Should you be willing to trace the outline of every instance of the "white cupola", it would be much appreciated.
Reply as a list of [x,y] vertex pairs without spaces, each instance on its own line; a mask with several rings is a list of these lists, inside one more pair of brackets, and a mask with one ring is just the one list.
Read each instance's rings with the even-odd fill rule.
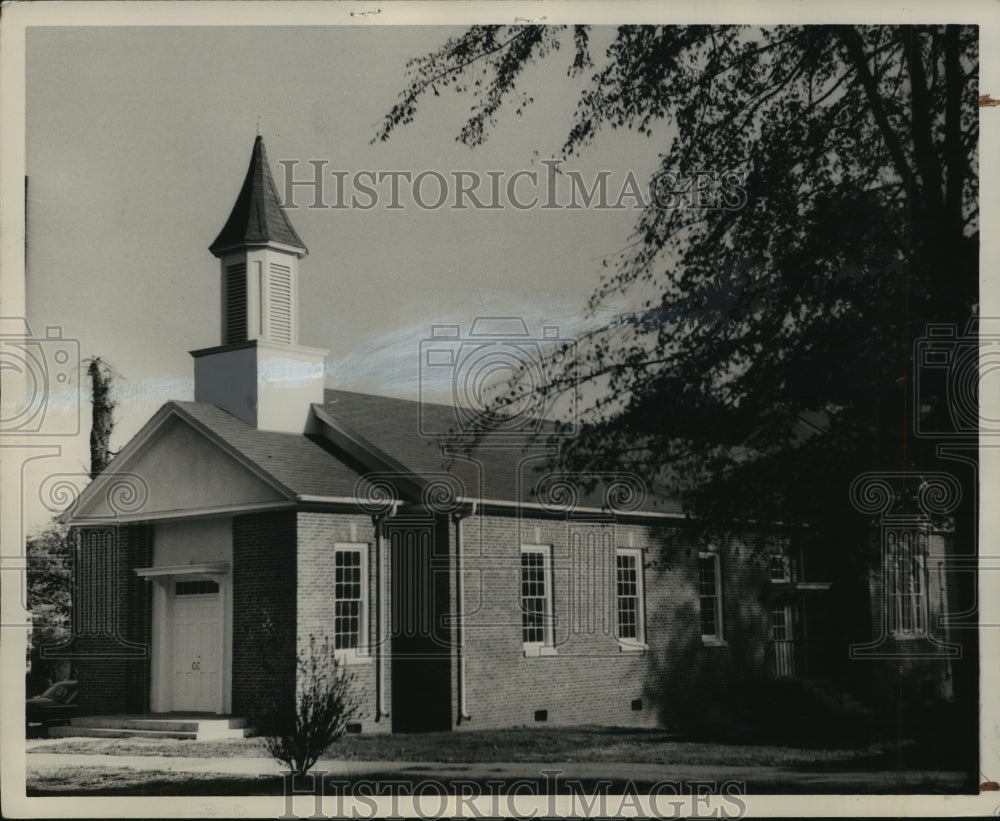
[[329,351],[298,346],[299,260],[309,252],[284,214],[269,167],[262,137],[256,136],[247,175],[228,219],[209,249],[221,262],[221,346],[192,352],[195,362],[195,401],[214,404],[262,430],[304,433],[310,420],[310,404],[323,402],[323,363]]

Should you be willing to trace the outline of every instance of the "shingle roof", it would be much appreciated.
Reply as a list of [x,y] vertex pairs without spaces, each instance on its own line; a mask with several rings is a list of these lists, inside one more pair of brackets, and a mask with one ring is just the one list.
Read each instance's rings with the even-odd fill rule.
[[[504,436],[484,435],[461,447],[443,451],[455,438],[449,433],[459,428],[455,410],[449,406],[328,389],[322,411],[347,432],[426,480],[445,473],[460,480],[470,499],[539,504],[547,488],[551,500],[561,489],[576,494],[576,507],[601,510],[611,493],[619,510],[681,514],[683,509],[679,500],[650,491],[642,479],[619,473],[567,473],[558,468],[544,432],[531,441],[517,440]],[[642,485],[641,498],[633,506],[614,495]]]
[[255,141],[250,162],[245,179],[227,222],[209,249],[216,256],[227,249],[252,244],[274,242],[298,248],[304,256],[308,249],[297,234],[284,213],[269,166],[263,139],[258,135]]
[[349,497],[354,495],[359,475],[333,454],[322,438],[290,433],[261,431],[210,403],[175,401],[171,403],[181,411],[294,495],[315,495]]
[[[680,501],[636,477],[618,473],[569,473],[561,471],[542,433],[533,442],[490,435],[460,441],[452,434],[459,425],[454,407],[338,390],[325,390],[325,404],[312,406],[318,418],[327,426],[326,433],[308,435],[261,431],[211,404],[176,401],[169,403],[292,495],[356,499],[364,492],[360,479],[378,474],[402,477],[397,486],[407,499],[441,478],[449,477],[463,500],[537,506],[553,499],[565,490],[577,509],[602,510],[610,506],[617,512],[655,513],[677,516],[684,514]],[[799,425],[814,432],[823,430],[828,420],[824,414],[805,414]],[[626,496],[636,484],[643,486],[639,499],[630,502]]]
[[[540,483],[560,479],[563,488],[576,493],[576,507],[600,511],[606,504],[608,491],[616,474],[568,474],[560,472],[542,441],[527,444],[486,436],[456,454],[442,449],[452,439],[444,434],[455,427],[454,410],[448,406],[328,389],[323,406],[314,406],[319,416],[342,432],[335,439],[322,436],[261,431],[213,405],[194,402],[171,402],[179,411],[292,494],[355,499],[363,492],[358,480],[375,473],[401,475],[402,481],[398,486],[406,494],[416,488],[450,478],[464,500],[535,505],[552,498],[539,493]],[[677,515],[683,511],[677,500],[645,492],[634,504],[614,505],[618,512],[654,512]],[[421,433],[421,419],[425,430],[442,434]]]

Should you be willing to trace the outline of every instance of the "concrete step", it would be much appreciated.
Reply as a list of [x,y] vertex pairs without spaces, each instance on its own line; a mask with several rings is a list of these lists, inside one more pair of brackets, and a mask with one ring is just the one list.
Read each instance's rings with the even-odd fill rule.
[[200,740],[219,740],[249,737],[253,730],[247,727],[245,719],[234,717],[207,718],[187,716],[140,716],[107,715],[103,716],[85,716],[72,719],[68,725],[49,727],[49,737],[146,738],[166,738]]
[[120,716],[86,716],[72,719],[72,725],[79,727],[97,727],[121,729],[148,730],[187,732],[219,732],[227,730],[242,729],[246,727],[246,720],[241,718],[217,718],[219,719],[142,717]]
[[49,727],[48,732],[49,737],[75,737],[98,738],[145,738],[184,739],[197,740],[196,732],[140,730],[133,730],[120,728],[80,727],[70,725],[66,726]]

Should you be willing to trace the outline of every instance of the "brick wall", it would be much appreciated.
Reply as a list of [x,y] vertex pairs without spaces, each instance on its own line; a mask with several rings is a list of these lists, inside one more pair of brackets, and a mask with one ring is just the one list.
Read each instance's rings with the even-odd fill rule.
[[[232,712],[259,726],[262,713],[273,693],[294,686],[295,664],[297,562],[297,524],[294,510],[243,515],[233,518],[233,561],[232,565],[233,601]],[[268,621],[272,626],[271,638],[266,635],[265,625]]]
[[[549,724],[599,723],[626,726],[674,725],[697,711],[706,716],[742,676],[767,676],[765,657],[769,626],[766,596],[767,562],[744,541],[734,540],[720,546],[725,646],[705,646],[701,638],[697,576],[698,549],[681,526],[652,529],[636,525],[571,525],[564,521],[479,515],[464,522],[465,630],[467,699],[471,720],[460,725],[462,729],[478,729],[535,723],[535,711],[546,710]],[[520,544],[551,545],[554,580],[553,607],[556,618],[556,656],[525,657],[522,641],[520,605]],[[616,546],[642,549],[644,562],[646,635],[649,648],[644,652],[622,652],[617,641],[614,550]],[[596,546],[583,560],[588,535]],[[585,590],[585,578],[604,581]]]
[[[766,557],[738,538],[720,545],[725,646],[706,646],[701,639],[698,590],[698,546],[683,526],[569,524],[562,520],[481,514],[463,521],[465,686],[469,720],[459,722],[459,649],[451,646],[451,705],[454,726],[473,730],[535,723],[535,711],[546,710],[549,725],[593,723],[626,726],[675,726],[700,715],[709,721],[739,680],[767,675],[768,618]],[[358,712],[354,719],[365,733],[391,731],[390,718],[376,715],[376,678],[381,654],[384,712],[392,715],[389,603],[383,595],[381,618],[376,608],[376,533],[368,515],[284,511],[240,516],[233,519],[233,712],[257,723],[271,693],[294,686],[296,651],[304,649],[310,636],[333,636],[334,544],[345,542],[367,545],[369,650],[366,658],[349,665]],[[556,656],[526,657],[522,643],[520,601],[520,545],[551,545]],[[103,659],[98,663],[80,662],[85,712],[143,711],[148,703],[148,659]],[[119,634],[148,648],[150,615],[149,584],[134,576],[131,569],[151,563],[149,529],[134,527],[119,531],[119,560],[112,575],[119,600]],[[614,547],[642,549],[646,651],[623,653],[617,641]],[[457,611],[454,555],[445,611]],[[381,562],[383,591],[390,592],[387,539]],[[261,632],[266,617],[274,624],[276,641],[268,645]],[[100,651],[100,638],[87,637],[87,648]],[[455,524],[448,523],[448,537],[454,548]],[[84,550],[83,572],[91,574],[88,553]],[[124,619],[126,611],[143,614],[138,620]]]
[[[711,722],[739,689],[733,683],[769,676],[768,548],[749,534],[714,545],[721,556],[724,646],[708,646],[700,635],[697,544],[682,523],[662,525],[569,523],[560,519],[490,514],[463,520],[464,680],[469,720],[459,721],[461,685],[458,643],[451,642],[450,697],[452,724],[463,730],[534,724],[536,711],[545,711],[549,725],[593,723],[627,726],[690,726],[693,719]],[[392,687],[389,629],[391,573],[388,539],[377,562],[375,529],[369,515],[286,511],[238,516],[233,521],[233,712],[255,722],[272,692],[294,686],[296,652],[305,648],[309,636],[333,636],[334,544],[345,542],[367,546],[369,653],[349,666],[358,710],[354,719],[365,733],[391,731]],[[152,537],[148,525],[80,530],[77,572],[81,590],[74,598],[76,630],[73,646],[83,715],[147,711],[149,702],[149,655],[151,627],[151,584],[136,576],[133,569],[152,564]],[[520,602],[520,549],[523,544],[549,545],[551,550],[556,655],[526,656],[522,642]],[[951,697],[950,665],[942,659],[871,663],[871,692],[855,693],[879,708],[878,693],[899,693],[904,700]],[[614,547],[642,550],[646,650],[623,652],[617,640]],[[940,642],[952,638],[937,626],[937,617],[947,610],[955,575],[938,572],[947,550],[947,534],[933,534],[929,541],[927,585],[929,627]],[[458,613],[454,521],[445,524],[452,550],[449,584],[440,588],[448,602],[434,610]],[[879,637],[884,608],[880,566],[871,575],[872,640]],[[376,686],[381,663],[383,715],[376,714]],[[274,625],[275,641],[268,645],[261,632],[267,617]],[[912,648],[915,644],[887,638],[885,650]],[[383,595],[378,613],[377,568],[381,566]]]
[[[376,676],[381,654],[389,652],[388,640],[378,638],[380,630],[384,635],[386,618],[378,618],[376,589],[377,573],[375,530],[370,516],[362,514],[348,514],[300,512],[298,516],[298,567],[299,589],[297,605],[298,634],[297,639],[300,651],[307,647],[310,635],[321,641],[326,636],[332,644],[334,625],[334,548],[337,543],[365,544],[368,567],[368,647],[346,666],[352,681],[351,693],[358,707],[351,723],[359,723],[363,733],[390,732],[391,726],[386,716],[376,716]],[[384,671],[383,710],[388,713],[391,707],[388,662],[387,658],[382,661]],[[384,574],[388,572],[387,555],[384,550],[381,565]],[[383,578],[384,590],[389,588]]]
[[70,652],[75,658],[76,676],[80,682],[80,715],[147,712],[149,707],[151,620],[151,591],[148,583],[133,572],[135,568],[150,566],[152,554],[151,530],[145,524],[107,528],[83,528],[77,531],[76,584],[74,591],[74,639]]
[[[546,710],[548,724],[678,725],[697,715],[710,719],[739,679],[767,676],[769,621],[766,599],[767,565],[764,555],[755,553],[749,538],[720,544],[725,647],[706,646],[701,639],[697,576],[699,547],[682,526],[576,525],[565,521],[490,515],[470,517],[463,522],[465,602],[465,683],[469,720],[459,722],[459,649],[451,647],[453,726],[472,730],[535,723],[535,711]],[[383,598],[381,619],[376,609],[376,533],[368,515],[303,512],[240,517],[234,524],[234,712],[252,715],[252,700],[261,696],[260,678],[251,661],[240,613],[250,607],[283,614],[285,629],[300,651],[310,637],[332,636],[334,613],[334,546],[338,543],[366,544],[368,559],[368,618],[370,645],[367,656],[349,665],[358,711],[354,719],[365,733],[391,731],[391,718],[376,715],[376,677],[382,650],[383,712],[392,714],[390,643],[386,638],[378,649],[378,631],[388,632],[389,603]],[[557,655],[526,658],[521,637],[520,588],[520,545],[551,544]],[[613,547],[634,547],[643,550],[647,651],[623,653],[618,642]],[[388,594],[390,569],[387,542],[381,561],[383,590]],[[446,609],[456,611],[453,561]],[[297,596],[278,595],[279,588],[295,585]],[[454,547],[454,523],[447,528]],[[298,548],[289,551],[288,541],[294,538]]]

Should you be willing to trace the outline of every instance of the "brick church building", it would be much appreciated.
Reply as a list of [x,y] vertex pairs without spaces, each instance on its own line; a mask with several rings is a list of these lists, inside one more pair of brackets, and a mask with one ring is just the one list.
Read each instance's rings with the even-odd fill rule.
[[[557,469],[544,422],[488,431],[477,427],[475,409],[324,389],[324,350],[298,345],[299,268],[308,251],[281,208],[261,137],[257,137],[247,174],[231,214],[209,250],[221,262],[221,345],[194,352],[195,400],[167,402],[83,492],[65,516],[79,534],[74,644],[82,715],[199,713],[257,721],[267,691],[295,687],[295,659],[313,637],[325,639],[352,674],[359,706],[355,729],[365,733],[500,727],[540,723],[669,726],[750,678],[822,678],[838,624],[825,603],[829,586],[794,528],[759,528],[712,543],[698,537],[676,500],[651,491],[638,476],[612,473],[573,474]],[[523,356],[530,333],[516,322],[487,334],[491,348],[465,346],[456,329],[438,329],[426,365],[453,369],[503,346]],[[930,613],[944,608],[944,590],[912,585],[907,557],[893,637],[926,629]],[[933,535],[922,550],[942,550],[940,537]]]

